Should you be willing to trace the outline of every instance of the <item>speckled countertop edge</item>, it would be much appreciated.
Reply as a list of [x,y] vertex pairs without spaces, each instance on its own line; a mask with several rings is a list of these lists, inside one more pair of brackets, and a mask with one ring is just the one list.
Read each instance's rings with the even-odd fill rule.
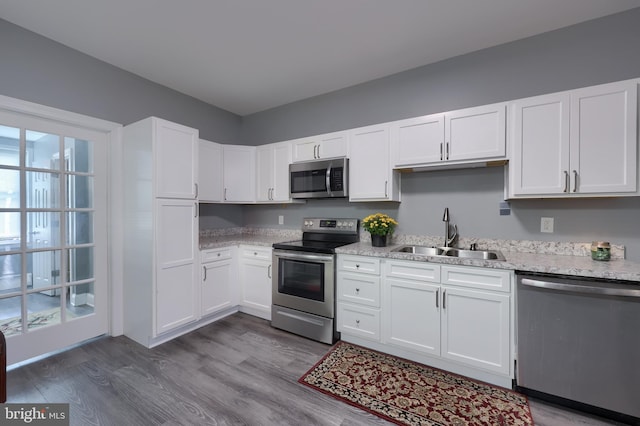
[[[505,257],[503,261],[416,255],[391,251],[402,245],[416,245],[437,246],[442,245],[442,238],[416,235],[396,235],[389,246],[380,248],[371,246],[369,233],[362,232],[361,242],[337,248],[336,253],[430,262],[442,264],[461,265],[531,272],[578,276],[640,282],[640,263],[624,259],[624,247],[612,243],[612,260],[604,262],[595,261],[590,258],[590,242],[570,242],[566,243],[533,241],[483,239],[459,239],[457,246],[466,247],[475,242],[479,249],[500,250]],[[301,239],[302,234],[301,230],[241,227],[200,231],[200,250],[220,248],[226,246],[251,245],[269,247],[276,243]]]
[[395,244],[385,247],[372,247],[370,242],[360,242],[336,249],[337,253],[406,260],[430,262],[442,264],[461,265],[531,272],[556,274],[640,282],[640,263],[621,259],[614,259],[605,262],[592,260],[590,256],[583,256],[560,254],[543,254],[500,250],[505,257],[504,261],[417,255],[407,253],[393,252],[392,250],[405,244]]

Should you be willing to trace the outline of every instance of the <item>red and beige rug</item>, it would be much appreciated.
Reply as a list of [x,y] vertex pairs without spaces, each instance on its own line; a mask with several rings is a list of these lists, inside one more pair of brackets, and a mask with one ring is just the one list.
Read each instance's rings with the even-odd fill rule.
[[510,390],[475,381],[426,366],[344,342],[338,342],[313,368],[300,378],[299,382],[397,424],[410,425],[534,425],[526,397]]

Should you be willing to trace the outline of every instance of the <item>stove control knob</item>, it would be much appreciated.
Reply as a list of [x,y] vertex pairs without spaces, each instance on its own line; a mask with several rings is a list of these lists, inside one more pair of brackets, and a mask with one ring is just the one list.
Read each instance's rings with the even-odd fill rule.
[[337,222],[337,227],[340,228],[342,228],[344,225],[344,223],[340,221]]

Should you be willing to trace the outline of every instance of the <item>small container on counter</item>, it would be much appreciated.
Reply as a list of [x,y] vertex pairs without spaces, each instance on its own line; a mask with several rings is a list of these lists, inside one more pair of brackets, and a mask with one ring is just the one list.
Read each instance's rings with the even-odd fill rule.
[[602,261],[609,261],[611,257],[611,246],[609,242],[599,241],[593,241],[591,247],[591,256],[593,260]]

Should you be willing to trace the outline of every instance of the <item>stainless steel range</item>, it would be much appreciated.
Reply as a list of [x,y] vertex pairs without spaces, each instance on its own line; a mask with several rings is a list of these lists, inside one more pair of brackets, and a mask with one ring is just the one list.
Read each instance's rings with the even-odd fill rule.
[[273,244],[272,307],[272,326],[329,344],[335,342],[339,337],[335,327],[335,314],[336,310],[335,295],[336,281],[335,262],[335,248],[359,241],[359,220],[351,218],[304,218],[302,227],[303,233],[302,240]]

